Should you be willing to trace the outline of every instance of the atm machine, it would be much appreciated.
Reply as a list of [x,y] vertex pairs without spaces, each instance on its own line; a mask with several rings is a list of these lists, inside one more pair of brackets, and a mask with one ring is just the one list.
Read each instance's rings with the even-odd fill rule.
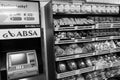
[[40,16],[40,2],[38,1],[22,1],[18,0],[20,1],[0,1],[0,66],[1,64],[0,71],[0,80],[45,80],[44,65],[43,59],[44,59],[43,47],[42,32]]
[[29,51],[25,51],[13,52],[8,52],[7,55],[7,71],[8,79],[11,79],[23,77],[34,75],[37,75],[38,73],[38,64],[37,60],[36,51],[34,50],[29,50],[31,51],[27,50]]

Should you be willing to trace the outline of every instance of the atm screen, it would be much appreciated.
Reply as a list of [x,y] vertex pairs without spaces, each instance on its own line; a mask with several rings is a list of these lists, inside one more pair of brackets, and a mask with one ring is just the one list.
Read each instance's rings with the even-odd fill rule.
[[20,54],[12,54],[10,55],[11,65],[12,66],[24,64],[27,64],[28,63],[27,58],[27,54],[23,53],[18,53]]

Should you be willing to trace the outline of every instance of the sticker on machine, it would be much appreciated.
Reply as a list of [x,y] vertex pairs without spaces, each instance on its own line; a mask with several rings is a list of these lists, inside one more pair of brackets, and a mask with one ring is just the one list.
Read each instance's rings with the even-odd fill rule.
[[1,41],[3,39],[16,39],[29,38],[37,38],[41,36],[40,32],[40,28],[28,28],[24,29],[0,29],[0,34],[1,32],[0,37]]

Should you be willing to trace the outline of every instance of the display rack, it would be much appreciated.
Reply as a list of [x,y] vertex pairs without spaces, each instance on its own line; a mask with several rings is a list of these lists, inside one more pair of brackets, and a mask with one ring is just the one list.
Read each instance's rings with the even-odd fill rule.
[[95,66],[81,69],[77,70],[75,70],[63,73],[57,74],[57,79],[58,79],[71,76],[75,75],[79,75],[80,74],[89,72],[102,69],[113,67],[120,66],[120,62],[115,62],[117,63],[110,64],[107,66],[102,67],[104,68],[100,68]]
[[115,48],[115,49],[103,51],[90,53],[85,54],[81,54],[68,56],[63,57],[65,56],[61,57],[57,57],[56,60],[56,61],[60,61],[67,60],[80,58],[93,56],[100,55],[113,53],[118,52],[120,52],[120,48]]
[[[53,12],[54,33],[55,41],[54,45],[55,47],[55,53],[56,59],[55,57],[56,69],[56,79],[61,80],[66,80],[73,79],[73,75],[75,79],[79,77],[76,75],[84,75],[85,79],[80,78],[83,80],[95,80],[93,79],[97,77],[89,78],[88,79],[85,75],[90,74],[88,73],[93,72],[101,70],[105,70],[111,68],[118,67],[120,66],[120,62],[119,60],[111,62],[108,62],[107,65],[104,65],[100,66],[96,64],[94,65],[85,67],[80,69],[75,67],[75,65],[72,66],[74,67],[71,71],[70,63],[69,61],[71,61],[71,64],[75,62],[77,66],[78,67],[78,63],[76,61],[80,60],[78,59],[82,59],[84,60],[87,58],[96,58],[100,56],[111,55],[115,55],[117,54],[119,56],[118,52],[120,52],[120,48],[117,43],[118,43],[120,38],[119,31],[117,32],[120,28],[120,21],[117,17],[117,16],[120,17],[119,14],[119,5],[115,4],[101,3],[97,3],[91,2],[93,3],[87,3],[84,1],[76,1],[70,2],[72,1],[65,1],[67,2],[55,0],[52,4]],[[98,43],[103,44],[109,42],[113,42],[114,47],[105,49],[101,49],[100,47],[95,47],[95,50],[91,52],[82,52],[81,49],[85,48],[83,46],[80,50],[80,45],[82,44],[86,44],[99,45]],[[72,48],[67,46],[72,46],[74,43],[74,46],[79,45],[79,50],[77,51],[74,50],[76,49],[71,50],[71,49]],[[110,78],[105,76],[100,79],[97,80],[107,80],[107,78]],[[112,29],[116,31],[113,31],[114,32],[116,32],[110,34],[110,30],[112,32]],[[118,70],[117,75],[120,75]],[[103,34],[101,36],[100,32],[101,34],[103,30]],[[66,48],[68,49],[69,47],[69,50],[66,50]],[[68,66],[70,69],[67,69]],[[109,18],[107,17],[111,17],[111,19]],[[74,36],[78,35],[77,36],[77,37]],[[60,65],[61,63],[61,67]],[[71,77],[72,75],[72,79]]]

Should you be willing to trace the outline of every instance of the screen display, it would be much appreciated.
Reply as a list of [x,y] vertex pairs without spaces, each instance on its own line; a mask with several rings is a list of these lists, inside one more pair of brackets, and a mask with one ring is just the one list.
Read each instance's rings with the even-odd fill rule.
[[10,63],[11,61],[11,66],[24,64],[27,64],[27,55],[24,53],[20,53],[18,54],[14,54],[10,55],[10,61],[11,59]]

